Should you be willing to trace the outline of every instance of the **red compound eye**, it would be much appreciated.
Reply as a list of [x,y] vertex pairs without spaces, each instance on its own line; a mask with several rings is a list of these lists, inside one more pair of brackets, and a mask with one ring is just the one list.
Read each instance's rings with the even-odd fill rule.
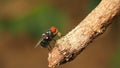
[[55,34],[58,32],[56,27],[52,26],[51,26],[50,30]]

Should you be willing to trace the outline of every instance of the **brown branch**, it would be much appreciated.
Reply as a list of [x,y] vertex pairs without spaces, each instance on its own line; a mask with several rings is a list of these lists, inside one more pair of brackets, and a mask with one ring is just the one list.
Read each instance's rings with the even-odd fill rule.
[[49,67],[56,67],[54,66],[58,65],[68,62],[72,60],[87,46],[88,46],[89,43],[98,36],[102,34],[106,29],[110,23],[114,16],[118,14],[120,10],[120,0],[102,0],[100,4],[85,18],[82,22],[71,31],[60,39],[58,40],[57,41],[55,45],[56,45],[49,54],[48,60],[49,64]]

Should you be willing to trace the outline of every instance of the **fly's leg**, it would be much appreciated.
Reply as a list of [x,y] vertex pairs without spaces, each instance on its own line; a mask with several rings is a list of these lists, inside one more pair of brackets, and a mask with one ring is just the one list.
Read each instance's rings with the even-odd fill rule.
[[54,39],[53,40],[56,44],[56,40]]
[[51,44],[48,44],[48,47],[47,47],[49,51],[53,48],[49,45]]
[[49,51],[52,50],[48,47],[47,47]]

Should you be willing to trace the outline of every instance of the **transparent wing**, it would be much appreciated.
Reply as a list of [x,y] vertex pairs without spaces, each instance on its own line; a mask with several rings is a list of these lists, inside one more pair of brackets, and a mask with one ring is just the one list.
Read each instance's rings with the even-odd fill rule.
[[38,47],[43,39],[40,39],[37,44],[36,44],[34,48]]

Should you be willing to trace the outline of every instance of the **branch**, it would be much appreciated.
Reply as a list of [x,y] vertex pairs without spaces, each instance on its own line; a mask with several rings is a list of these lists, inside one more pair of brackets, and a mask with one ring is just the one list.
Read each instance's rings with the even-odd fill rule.
[[120,11],[120,0],[102,0],[100,4],[79,24],[71,31],[60,39],[58,40],[57,41],[55,45],[56,45],[49,54],[48,60],[49,64],[48,66],[51,67],[55,67],[57,65],[63,64],[72,60],[79,54],[81,53],[84,48],[85,50],[85,46],[86,48],[90,42],[91,42],[97,37],[103,33],[104,33],[104,32],[109,25],[114,16],[118,14]]

